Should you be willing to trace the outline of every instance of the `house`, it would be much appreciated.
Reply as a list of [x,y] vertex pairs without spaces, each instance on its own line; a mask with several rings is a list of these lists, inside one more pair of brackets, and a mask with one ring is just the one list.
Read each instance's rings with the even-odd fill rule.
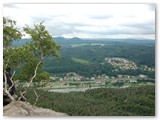
[[137,80],[136,79],[132,79],[131,78],[130,83],[137,83]]
[[140,74],[139,77],[142,78],[146,78],[148,76],[146,75]]

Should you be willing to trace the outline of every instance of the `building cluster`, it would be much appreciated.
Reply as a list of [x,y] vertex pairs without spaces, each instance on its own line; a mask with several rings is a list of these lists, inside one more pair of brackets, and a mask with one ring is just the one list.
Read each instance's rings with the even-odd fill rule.
[[151,68],[146,65],[144,65],[140,67],[142,69],[148,71],[155,71],[155,68]]
[[69,72],[69,74],[68,72],[64,78],[64,80],[74,80],[79,81],[83,79],[84,77],[80,75],[76,74],[78,73],[73,72]]
[[64,77],[58,77],[56,76],[52,77],[54,76],[50,77],[52,80],[66,81],[80,81],[84,79],[84,76],[78,75],[77,73],[73,72],[68,72],[70,73],[66,73]]
[[128,60],[124,58],[115,57],[109,58],[111,57],[106,57],[105,59],[105,63],[106,62],[110,64],[116,68],[119,68],[121,70],[126,70],[131,69],[129,70],[134,70],[138,69],[137,65],[132,61]]

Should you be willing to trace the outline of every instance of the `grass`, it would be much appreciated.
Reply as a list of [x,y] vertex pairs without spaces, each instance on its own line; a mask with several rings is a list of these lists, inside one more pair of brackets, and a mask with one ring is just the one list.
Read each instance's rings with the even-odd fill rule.
[[74,62],[86,65],[88,65],[92,63],[86,60],[74,57],[70,58],[73,60],[71,61],[75,61]]

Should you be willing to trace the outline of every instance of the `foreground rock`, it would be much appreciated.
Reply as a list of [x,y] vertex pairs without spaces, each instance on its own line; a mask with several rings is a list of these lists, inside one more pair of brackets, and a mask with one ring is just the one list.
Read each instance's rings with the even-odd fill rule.
[[3,115],[6,116],[56,116],[54,117],[59,116],[68,116],[67,114],[53,111],[49,109],[46,109],[34,106],[28,103],[20,101],[16,101],[12,102],[6,106],[4,107],[3,108]]

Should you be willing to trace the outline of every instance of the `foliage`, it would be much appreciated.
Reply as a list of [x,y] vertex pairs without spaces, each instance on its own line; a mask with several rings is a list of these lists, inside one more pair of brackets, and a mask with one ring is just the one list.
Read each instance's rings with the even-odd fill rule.
[[30,28],[27,24],[24,28],[24,31],[31,36],[32,41],[31,41],[30,45],[32,48],[36,57],[38,57],[40,59],[45,59],[43,58],[49,55],[52,55],[58,57],[59,57],[59,53],[58,55],[57,51],[60,50],[60,46],[56,44],[54,40],[53,39],[53,38],[46,29],[44,25],[43,26],[43,22],[39,23],[41,24],[34,24],[34,28]]
[[[142,87],[137,87],[121,89],[107,88],[103,88],[88,90],[85,92],[80,92],[60,93],[55,93],[38,90],[36,91],[39,93],[43,93],[43,96],[40,97],[37,103],[37,106],[52,109],[56,111],[63,112],[68,114],[72,116],[154,116],[155,114],[155,86],[140,86]],[[29,102],[34,103],[35,97],[32,91],[32,89],[31,88],[27,95]]]
[[3,47],[6,48],[10,47],[11,46],[13,41],[16,40],[17,40],[21,39],[22,35],[18,28],[15,27],[16,23],[16,21],[15,20],[7,19],[4,17],[3,18],[3,41],[4,39],[3,43]]
[[49,73],[45,72],[42,72],[36,75],[38,76],[35,77],[35,81],[38,82],[42,81],[46,81],[50,79],[50,77]]
[[4,52],[3,61],[3,95],[6,94],[7,94],[8,97],[12,100],[14,100],[13,95],[12,97],[11,93],[14,94],[14,90],[13,87],[14,89],[13,78],[12,80],[14,73],[15,75],[15,70],[14,70],[12,75],[11,76],[10,69],[10,65],[13,63],[14,68],[19,66],[19,58],[18,56],[15,60],[12,58],[15,58],[15,54],[19,53],[22,49],[20,48],[16,50],[17,49],[12,48],[12,45],[13,41],[18,40],[16,39],[21,39],[22,36],[19,30],[15,27],[16,23],[16,21],[9,19],[3,18],[3,54]]
[[6,80],[7,68],[9,68],[13,71],[11,78],[9,78],[13,84],[13,82],[12,78],[15,79],[24,80],[28,82],[28,87],[30,87],[34,79],[47,79],[49,78],[49,74],[42,72],[41,68],[42,68],[44,58],[50,55],[55,56],[59,58],[58,50],[60,50],[60,46],[57,44],[55,42],[50,34],[43,24],[43,22],[39,24],[34,24],[34,28],[30,28],[27,24],[24,28],[24,31],[29,35],[31,36],[31,41],[21,46],[14,47],[12,43],[16,40],[21,39],[22,35],[18,28],[14,27],[16,26],[16,22],[13,20],[5,18],[3,18],[3,30],[4,34],[3,35],[4,45],[3,54],[4,52],[3,65],[3,70],[5,81],[5,92],[7,92],[7,84]]

